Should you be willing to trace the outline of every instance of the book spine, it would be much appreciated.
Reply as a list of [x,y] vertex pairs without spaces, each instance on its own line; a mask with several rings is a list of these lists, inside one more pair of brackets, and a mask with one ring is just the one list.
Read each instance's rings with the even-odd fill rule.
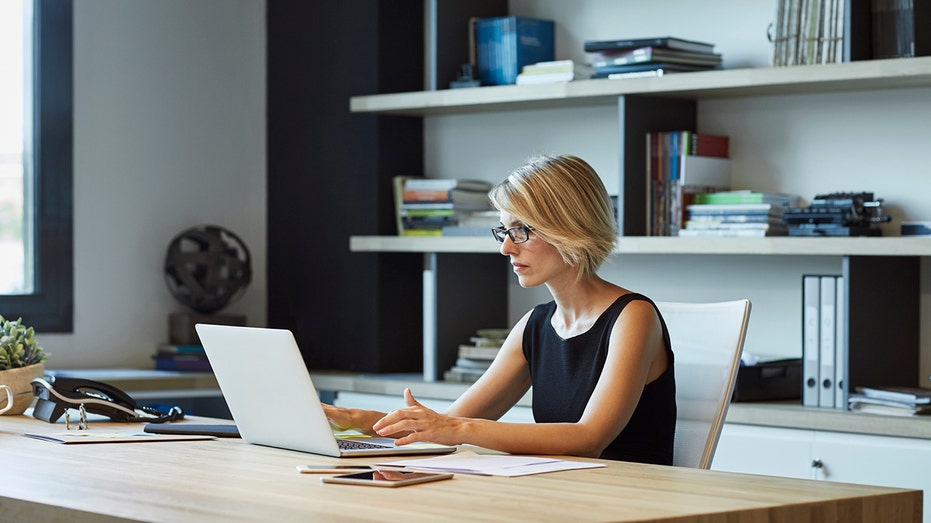
[[724,136],[696,133],[692,133],[691,138],[689,154],[700,156],[707,156],[725,158],[729,158],[729,136]]

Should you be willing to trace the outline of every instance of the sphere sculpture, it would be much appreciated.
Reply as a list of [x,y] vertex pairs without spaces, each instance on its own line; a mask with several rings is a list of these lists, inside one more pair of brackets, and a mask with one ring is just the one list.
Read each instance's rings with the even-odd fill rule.
[[218,226],[202,225],[185,230],[176,236],[169,244],[165,258],[164,269],[167,284],[173,296],[181,303],[200,313],[211,314],[220,310],[241,296],[250,282],[252,273],[250,253],[240,238],[230,231]]

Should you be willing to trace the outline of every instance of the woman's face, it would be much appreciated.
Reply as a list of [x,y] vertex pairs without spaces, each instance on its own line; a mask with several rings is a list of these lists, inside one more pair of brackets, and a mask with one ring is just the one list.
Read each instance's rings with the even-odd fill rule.
[[[513,272],[517,275],[520,285],[525,288],[535,287],[550,281],[572,269],[564,261],[555,247],[541,238],[541,237],[531,230],[528,241],[515,244],[510,237],[506,237],[499,250],[501,254],[509,257]],[[521,221],[502,211],[500,215],[501,224],[506,228],[516,227],[524,225]]]

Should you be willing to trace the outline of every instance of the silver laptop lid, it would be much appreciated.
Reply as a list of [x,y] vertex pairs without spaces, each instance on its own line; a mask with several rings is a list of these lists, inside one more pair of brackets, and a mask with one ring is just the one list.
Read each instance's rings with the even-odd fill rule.
[[287,330],[202,324],[197,324],[196,329],[221,390],[243,440],[251,443],[340,457],[339,449],[293,334]]

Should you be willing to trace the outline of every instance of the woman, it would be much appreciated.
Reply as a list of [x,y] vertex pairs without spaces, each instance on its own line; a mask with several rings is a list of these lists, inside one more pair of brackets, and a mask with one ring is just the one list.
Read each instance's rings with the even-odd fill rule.
[[[492,230],[522,287],[546,285],[554,301],[534,307],[515,324],[489,369],[442,415],[419,404],[408,388],[403,395],[408,407],[388,413],[325,406],[332,423],[341,428],[359,428],[371,434],[398,436],[398,444],[426,441],[452,445],[465,443],[511,453],[571,455],[671,465],[676,414],[673,357],[665,324],[651,300],[600,278],[595,272],[614,249],[617,234],[612,206],[600,178],[586,162],[572,155],[533,158],[492,189],[489,196],[500,213],[501,226]],[[507,412],[532,385],[534,423],[509,423],[494,421]]]

